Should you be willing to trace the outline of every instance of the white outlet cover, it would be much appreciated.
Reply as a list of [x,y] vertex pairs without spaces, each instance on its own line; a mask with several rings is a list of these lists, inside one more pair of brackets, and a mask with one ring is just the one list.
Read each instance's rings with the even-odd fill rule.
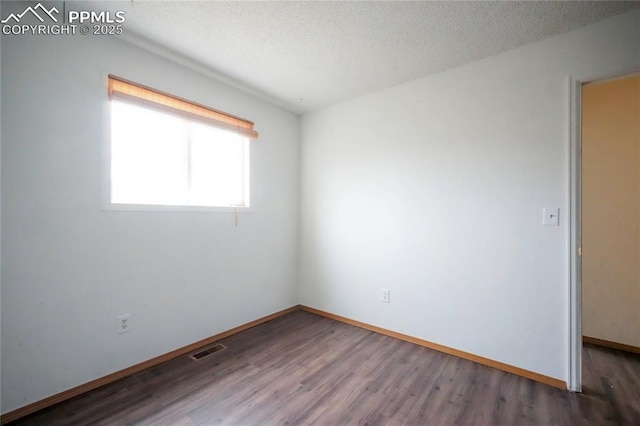
[[118,319],[118,324],[117,333],[120,334],[125,333],[131,331],[132,325],[131,314],[125,314],[117,317]]
[[381,288],[380,297],[381,301],[384,303],[390,303],[390,290],[385,288]]

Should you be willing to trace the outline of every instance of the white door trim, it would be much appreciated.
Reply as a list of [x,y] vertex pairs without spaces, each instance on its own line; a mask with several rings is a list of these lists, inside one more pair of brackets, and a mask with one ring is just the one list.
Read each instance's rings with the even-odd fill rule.
[[582,366],[581,297],[581,264],[578,252],[581,242],[581,202],[580,198],[581,190],[581,91],[583,81],[574,77],[569,77],[569,192],[570,196],[568,236],[569,246],[569,284],[568,293],[569,306],[568,311],[569,315],[568,322],[568,365],[567,386],[569,390],[576,392],[582,392]]
[[636,67],[588,76],[569,76],[568,81],[568,91],[569,103],[568,108],[569,126],[568,130],[569,162],[568,190],[569,194],[569,221],[568,232],[569,250],[568,323],[568,343],[567,347],[568,361],[567,388],[573,392],[582,392],[582,347],[581,314],[582,306],[581,295],[582,291],[581,270],[581,257],[578,252],[581,245],[581,122],[582,85],[585,83],[622,77],[640,72],[640,67]]

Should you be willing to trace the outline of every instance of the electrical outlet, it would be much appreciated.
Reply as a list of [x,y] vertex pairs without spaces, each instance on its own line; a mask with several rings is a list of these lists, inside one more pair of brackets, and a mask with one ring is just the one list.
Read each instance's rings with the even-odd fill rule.
[[385,288],[381,288],[380,299],[381,297],[381,302],[386,303],[390,303],[390,290]]
[[131,331],[132,325],[131,318],[131,314],[126,314],[118,316],[118,329],[117,333],[120,334]]

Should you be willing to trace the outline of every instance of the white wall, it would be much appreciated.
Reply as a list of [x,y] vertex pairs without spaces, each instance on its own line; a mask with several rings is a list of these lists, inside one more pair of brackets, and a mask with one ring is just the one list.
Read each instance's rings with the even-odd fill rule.
[[[309,306],[455,348],[560,379],[567,379],[568,207],[568,76],[615,70],[640,64],[640,12],[636,11],[436,75],[356,99],[302,117],[301,266],[300,302]],[[560,227],[542,227],[541,207],[561,207]],[[391,304],[379,303],[379,288],[391,289]]]
[[[111,36],[2,36],[2,345],[2,413],[6,412],[223,331],[296,304],[299,117]],[[255,121],[260,138],[252,144],[252,201],[255,212],[241,215],[236,229],[232,213],[103,212],[101,203],[103,158],[108,106],[105,81],[109,72]],[[132,313],[133,330],[128,334],[116,335],[117,315]]]

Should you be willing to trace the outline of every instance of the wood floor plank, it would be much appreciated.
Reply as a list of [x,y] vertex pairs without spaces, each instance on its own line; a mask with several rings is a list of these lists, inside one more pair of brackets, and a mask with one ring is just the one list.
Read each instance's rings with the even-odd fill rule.
[[583,363],[584,394],[575,394],[469,361],[299,310],[222,340],[226,348],[198,361],[182,356],[18,420],[14,425],[66,425],[89,424],[114,425],[331,425],[335,424],[362,425],[629,425],[640,424],[640,355],[589,345],[584,346]]

